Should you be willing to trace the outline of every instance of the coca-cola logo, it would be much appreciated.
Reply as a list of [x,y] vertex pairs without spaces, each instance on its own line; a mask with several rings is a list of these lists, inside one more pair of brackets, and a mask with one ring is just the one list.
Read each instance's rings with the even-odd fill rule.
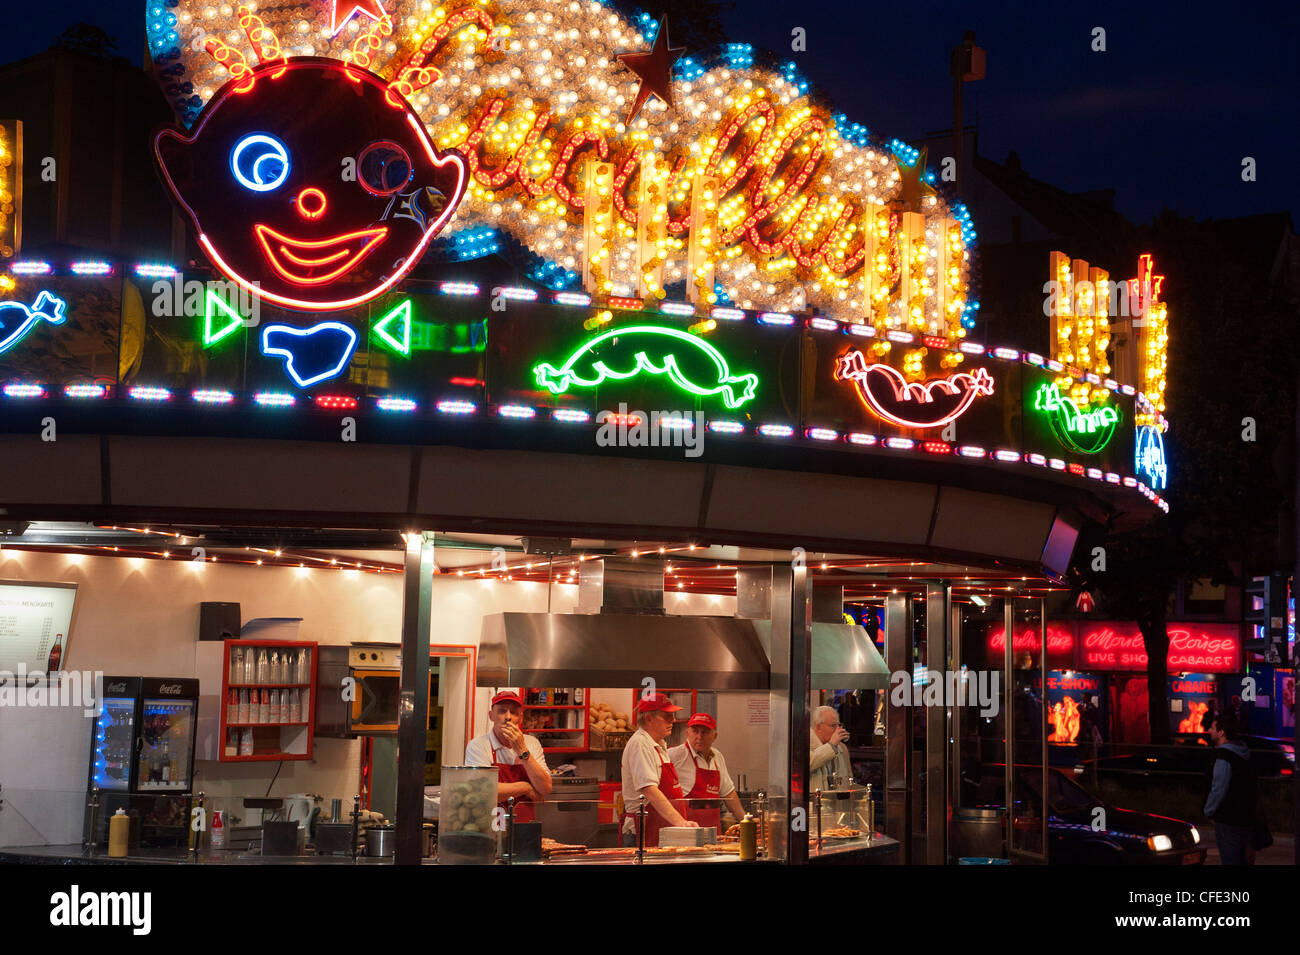
[[125,682],[109,684],[105,687],[108,692],[119,693],[124,693],[126,690],[126,686]]
[[177,695],[181,693],[183,688],[181,684],[163,684],[158,687],[158,692],[164,694],[170,694]]

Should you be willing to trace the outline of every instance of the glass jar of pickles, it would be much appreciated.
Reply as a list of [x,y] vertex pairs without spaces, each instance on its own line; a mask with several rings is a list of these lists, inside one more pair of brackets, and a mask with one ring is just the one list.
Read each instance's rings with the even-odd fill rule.
[[440,864],[492,864],[497,858],[499,843],[498,816],[495,812],[498,775],[496,767],[444,767],[442,768],[438,840],[438,860]]

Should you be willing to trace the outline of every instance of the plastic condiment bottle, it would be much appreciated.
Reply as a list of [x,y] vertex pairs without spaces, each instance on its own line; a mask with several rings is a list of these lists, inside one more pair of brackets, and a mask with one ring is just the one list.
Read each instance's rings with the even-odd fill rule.
[[130,821],[124,810],[119,808],[110,819],[109,828],[109,848],[108,853],[109,857],[118,858],[127,856]]
[[757,838],[757,821],[747,812],[745,816],[740,823],[740,848],[739,857],[740,861],[752,861],[756,860]]

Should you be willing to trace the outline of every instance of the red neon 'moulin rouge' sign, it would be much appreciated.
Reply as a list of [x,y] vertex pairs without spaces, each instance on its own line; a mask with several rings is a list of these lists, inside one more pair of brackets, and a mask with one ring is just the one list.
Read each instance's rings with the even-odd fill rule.
[[[1169,645],[1167,670],[1174,673],[1188,671],[1215,673],[1234,672],[1240,669],[1242,660],[1241,636],[1239,628],[1233,624],[1201,624],[1173,623],[1168,625]],[[1148,659],[1141,631],[1135,624],[1125,622],[1100,621],[1081,623],[1077,649],[1077,662],[1080,669],[1113,670],[1146,670]]]

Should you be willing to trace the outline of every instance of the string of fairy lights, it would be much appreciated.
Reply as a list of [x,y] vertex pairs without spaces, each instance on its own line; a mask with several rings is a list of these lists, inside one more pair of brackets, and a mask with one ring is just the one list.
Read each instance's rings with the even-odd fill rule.
[[[959,341],[973,322],[968,245],[975,238],[967,217],[922,183],[917,153],[902,144],[874,143],[861,128],[816,103],[795,71],[756,64],[747,46],[732,44],[706,64],[689,58],[676,63],[671,84],[673,108],[653,96],[628,120],[642,80],[618,61],[618,54],[650,50],[659,26],[647,17],[630,20],[595,0],[384,0],[376,4],[266,0],[239,5],[181,0],[166,28],[199,102],[206,102],[230,79],[243,79],[251,66],[284,56],[329,56],[371,69],[412,105],[441,147],[460,149],[472,170],[472,182],[448,230],[504,229],[562,276],[583,271],[583,167],[591,159],[612,163],[615,234],[600,272],[610,295],[634,295],[647,268],[697,291],[702,268],[686,254],[692,229],[711,230],[708,258],[716,282],[701,302],[789,312],[811,307],[833,317]],[[651,259],[638,261],[637,225],[642,171],[664,199],[655,206]],[[710,217],[692,216],[692,190],[717,184]]]
[[[435,566],[435,577],[513,584],[540,584],[577,585],[581,564],[611,556],[663,560],[665,592],[735,597],[736,575],[742,564],[734,562],[711,562],[694,555],[708,548],[704,544],[629,545],[593,553],[579,553],[544,559],[534,556],[508,558],[492,557],[481,562],[457,567]],[[226,548],[204,547],[194,534],[141,526],[110,525],[102,529],[175,541],[175,546],[104,544],[56,545],[5,543],[2,551],[7,554],[17,551],[193,563],[199,566],[210,564],[378,574],[404,574],[403,562],[362,559],[290,548],[250,546]],[[845,600],[872,600],[892,594],[920,592],[938,576],[923,562],[850,557],[807,561],[815,585],[843,585]],[[1019,574],[1012,570],[991,571],[980,569],[974,574],[943,575],[953,587],[954,599],[967,603],[971,595],[1037,597],[1067,589],[1044,578]],[[862,579],[868,572],[874,579]]]

